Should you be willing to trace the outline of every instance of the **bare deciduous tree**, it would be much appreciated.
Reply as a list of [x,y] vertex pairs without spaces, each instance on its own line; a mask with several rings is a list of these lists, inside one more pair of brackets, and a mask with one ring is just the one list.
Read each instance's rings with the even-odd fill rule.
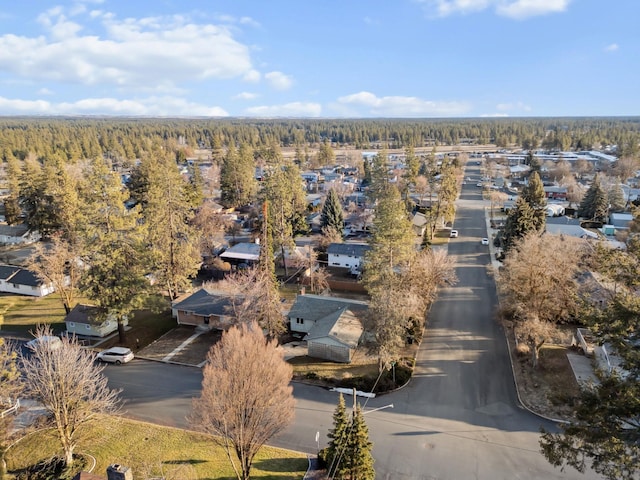
[[[238,478],[244,480],[250,478],[250,472],[255,455],[267,441],[287,427],[293,420],[295,403],[289,383],[292,377],[292,367],[284,361],[275,341],[267,341],[256,323],[234,327],[223,334],[222,340],[212,347],[207,356],[208,363],[204,368],[201,396],[193,401],[193,409],[190,419],[192,425],[200,430],[213,435],[225,450]],[[232,450],[240,464],[239,468],[233,457]]]
[[237,324],[244,323],[258,322],[261,327],[271,332],[275,337],[283,328],[276,328],[280,322],[284,328],[284,315],[280,315],[276,318],[277,314],[280,310],[280,306],[271,305],[275,300],[271,292],[272,287],[268,272],[259,268],[246,268],[248,269],[237,270],[226,276],[224,280],[217,282],[214,286],[205,284],[205,288],[212,288],[229,294],[230,305],[229,309]]
[[[76,437],[78,426],[94,418],[98,414],[112,414],[118,412],[118,399],[119,391],[110,389],[107,384],[107,379],[102,373],[104,367],[95,364],[93,354],[81,346],[75,337],[63,337],[58,345],[45,341],[38,342],[29,354],[22,356],[24,376],[27,392],[41,403],[50,414],[64,453],[64,460],[67,466],[73,463],[73,453],[76,446]],[[36,330],[36,338],[52,336],[52,330],[44,325]]]
[[508,315],[514,323],[516,335],[529,346],[532,356],[532,367],[537,366],[540,349],[549,338],[556,324],[570,319],[579,310],[576,279],[579,267],[579,249],[577,239],[530,233],[515,243],[499,274],[499,285],[503,299],[503,304],[508,306]]
[[75,304],[75,297],[80,276],[82,272],[79,263],[79,253],[74,246],[59,233],[51,234],[51,240],[49,244],[40,242],[35,244],[33,255],[29,259],[29,268],[44,282],[51,283],[60,297],[67,315]]

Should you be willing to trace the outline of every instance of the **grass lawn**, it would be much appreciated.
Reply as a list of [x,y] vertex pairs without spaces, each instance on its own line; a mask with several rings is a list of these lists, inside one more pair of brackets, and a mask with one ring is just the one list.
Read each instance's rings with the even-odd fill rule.
[[30,331],[35,330],[36,325],[46,323],[52,325],[54,332],[59,333],[63,332],[65,328],[64,323],[65,312],[62,303],[57,295],[53,294],[45,297],[33,297],[18,295],[0,294],[0,326],[3,331],[9,331],[21,335],[28,336]]
[[328,379],[342,379],[363,376],[371,376],[376,377],[378,374],[377,361],[366,358],[361,360],[356,359],[350,364],[330,362],[306,356],[298,356],[290,359],[289,362],[292,366],[294,370],[294,376],[299,377],[306,377],[310,374],[315,374],[317,378]]
[[[131,468],[135,478],[160,477],[179,480],[200,479],[234,479],[235,475],[224,450],[215,444],[212,436],[144,423],[117,417],[101,417],[95,422],[82,426],[79,432],[79,444],[76,454],[86,453],[95,457],[97,462],[93,474],[104,475],[108,466],[115,463]],[[305,454],[268,447],[261,449],[253,463],[252,478],[279,480],[303,478],[308,463]],[[26,437],[11,448],[7,456],[8,470],[14,474],[20,469],[60,453],[58,441],[51,430],[38,432]]]

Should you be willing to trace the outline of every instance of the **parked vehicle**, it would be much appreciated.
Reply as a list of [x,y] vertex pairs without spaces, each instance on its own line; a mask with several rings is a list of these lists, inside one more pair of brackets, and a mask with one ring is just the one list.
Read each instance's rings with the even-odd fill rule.
[[450,238],[457,238],[458,236],[458,231],[456,230],[451,230],[450,233]]
[[134,359],[134,355],[132,351],[128,348],[122,347],[112,347],[98,353],[96,358],[100,361],[110,363],[114,363],[118,365],[124,363],[126,363]]
[[26,346],[31,350],[35,350],[39,344],[45,344],[51,349],[56,349],[61,347],[62,343],[59,337],[55,336],[41,336],[33,339],[26,343]]
[[489,239],[487,238],[482,238],[481,240],[481,244],[484,245],[489,245]]

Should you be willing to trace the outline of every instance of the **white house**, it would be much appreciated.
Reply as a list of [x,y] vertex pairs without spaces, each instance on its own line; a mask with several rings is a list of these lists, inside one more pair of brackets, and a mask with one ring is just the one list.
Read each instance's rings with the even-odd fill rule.
[[37,297],[43,297],[54,292],[55,289],[52,283],[45,283],[36,275],[30,271],[17,266],[7,265],[0,265],[0,292],[18,294]]
[[0,244],[10,245],[21,244],[29,244],[37,242],[41,237],[37,231],[30,230],[28,226],[23,224],[17,225],[0,225]]
[[327,251],[328,255],[328,267],[337,267],[350,269],[352,267],[360,265],[363,263],[365,254],[370,248],[369,244],[361,243],[331,243],[328,247]]
[[[97,307],[89,305],[77,304],[65,318],[66,331],[71,334],[82,336],[88,336],[103,337],[116,331],[118,327],[118,321],[112,316],[105,318],[101,318]],[[124,319],[123,324],[128,325],[128,319]]]

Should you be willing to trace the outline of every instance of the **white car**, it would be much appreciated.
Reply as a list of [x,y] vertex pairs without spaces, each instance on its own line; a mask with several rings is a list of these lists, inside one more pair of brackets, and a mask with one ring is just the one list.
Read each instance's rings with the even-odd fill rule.
[[489,239],[487,238],[482,238],[481,240],[481,244],[484,245],[489,245]]
[[97,360],[104,362],[119,364],[126,363],[134,359],[134,355],[132,351],[128,348],[122,347],[112,347],[102,351],[97,354]]
[[56,336],[41,336],[35,338],[25,344],[29,349],[34,350],[40,345],[47,345],[47,347],[53,350],[60,348],[62,345],[62,341]]
[[458,231],[456,230],[451,230],[450,233],[450,238],[457,238],[458,236]]

